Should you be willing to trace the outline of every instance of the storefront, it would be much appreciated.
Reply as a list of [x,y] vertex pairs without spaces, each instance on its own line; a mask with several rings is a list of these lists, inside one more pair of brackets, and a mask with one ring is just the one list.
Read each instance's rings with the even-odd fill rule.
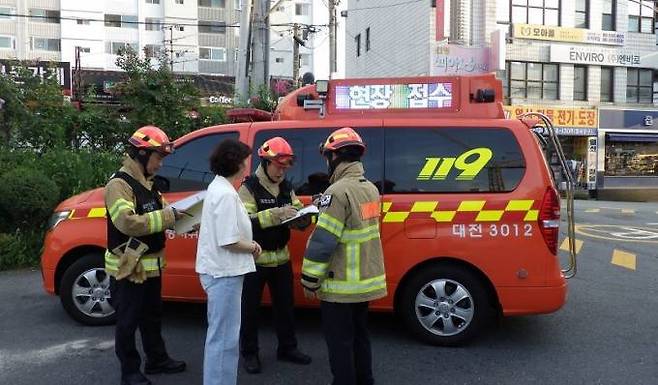
[[597,170],[597,188],[600,197],[652,200],[658,200],[658,110],[610,110],[600,110],[600,120],[601,124],[598,137],[599,144]]
[[[598,117],[596,108],[560,107],[529,105],[504,106],[507,116],[514,118],[528,112],[538,112],[547,115],[555,126],[562,147],[576,181],[576,187],[580,190],[592,190],[596,188],[596,150]],[[563,178],[557,159],[554,155],[550,161],[557,183],[561,182]]]

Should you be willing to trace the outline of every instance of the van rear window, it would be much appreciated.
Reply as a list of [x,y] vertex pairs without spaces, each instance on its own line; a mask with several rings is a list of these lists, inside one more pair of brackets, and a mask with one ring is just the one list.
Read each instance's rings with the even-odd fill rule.
[[505,128],[385,128],[385,172],[384,193],[484,192],[512,192],[519,184],[524,174],[526,166],[522,151],[512,132]]

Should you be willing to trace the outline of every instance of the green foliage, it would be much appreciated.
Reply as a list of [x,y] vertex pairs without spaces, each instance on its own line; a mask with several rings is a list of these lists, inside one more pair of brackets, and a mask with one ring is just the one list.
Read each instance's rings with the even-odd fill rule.
[[25,232],[17,230],[11,233],[0,233],[0,271],[12,268],[34,266],[38,264],[40,256],[40,250],[43,242],[44,232],[40,230],[30,231]]
[[59,187],[42,172],[28,167],[17,167],[9,170],[0,175],[0,211],[2,230],[9,231],[13,227],[25,229],[33,229],[42,227],[49,217],[60,196]]

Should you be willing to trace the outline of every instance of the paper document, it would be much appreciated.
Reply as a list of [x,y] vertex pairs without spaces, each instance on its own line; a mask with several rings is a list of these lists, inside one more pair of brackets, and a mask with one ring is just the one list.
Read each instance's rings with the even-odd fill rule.
[[286,224],[297,220],[304,217],[311,215],[315,215],[319,214],[319,209],[314,205],[309,205],[297,211],[297,213],[295,216],[282,221],[282,224]]
[[171,204],[177,210],[187,212],[182,217],[175,222],[175,232],[178,234],[184,234],[193,231],[195,225],[200,224],[204,199],[206,195],[207,191],[205,190],[185,198]]

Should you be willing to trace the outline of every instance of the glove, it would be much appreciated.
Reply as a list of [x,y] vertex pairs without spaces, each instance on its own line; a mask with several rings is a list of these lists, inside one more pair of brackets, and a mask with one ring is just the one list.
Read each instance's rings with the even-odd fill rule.
[[126,243],[120,245],[111,252],[120,257],[118,273],[116,279],[119,280],[131,276],[138,266],[140,267],[141,271],[136,279],[144,278],[140,283],[144,281],[146,272],[144,270],[143,266],[140,262],[140,258],[145,254],[148,249],[148,245],[132,237]]
[[138,261],[134,268],[133,272],[128,278],[128,280],[134,283],[138,283],[139,284],[144,282],[147,278],[146,272],[141,261]]

